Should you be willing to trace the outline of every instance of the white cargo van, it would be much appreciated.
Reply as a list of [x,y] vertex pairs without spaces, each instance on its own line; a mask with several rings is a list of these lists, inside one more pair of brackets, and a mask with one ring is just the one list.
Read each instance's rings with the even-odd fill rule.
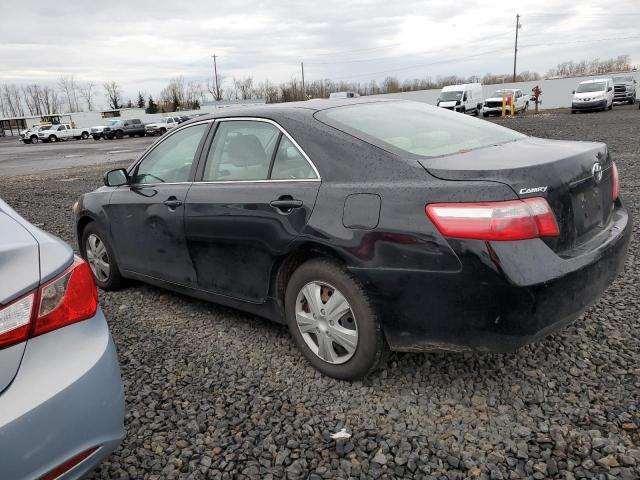
[[467,84],[445,86],[442,90],[438,99],[437,106],[464,113],[472,113],[477,116],[482,109],[483,101],[483,92],[481,83],[471,83]]
[[578,111],[601,109],[601,110],[612,109],[614,100],[614,95],[613,80],[610,78],[601,78],[580,82],[577,88],[573,93],[571,113],[575,114]]

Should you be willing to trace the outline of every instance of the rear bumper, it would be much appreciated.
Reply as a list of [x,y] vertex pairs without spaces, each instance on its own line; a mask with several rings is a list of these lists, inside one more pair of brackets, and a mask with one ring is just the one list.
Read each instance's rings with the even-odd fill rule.
[[623,267],[631,233],[631,218],[621,205],[616,210],[611,221],[601,233],[570,258],[561,258],[538,239],[515,242],[450,241],[463,266],[456,272],[432,272],[417,270],[405,271],[369,269],[353,269],[353,273],[370,289],[376,291],[372,297],[382,315],[385,334],[392,351],[476,351],[509,352],[548,334],[575,320],[588,307],[597,301]]
[[20,368],[12,384],[0,397],[0,462],[3,478],[20,479],[38,478],[73,457],[90,448],[99,447],[96,452],[60,478],[67,480],[79,478],[92,470],[117,447],[124,436],[124,394],[115,348],[102,312],[99,310],[93,318],[46,334],[28,341]]

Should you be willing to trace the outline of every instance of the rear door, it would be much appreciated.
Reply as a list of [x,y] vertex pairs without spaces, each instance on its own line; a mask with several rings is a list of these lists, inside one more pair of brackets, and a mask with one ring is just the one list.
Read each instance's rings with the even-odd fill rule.
[[107,211],[111,235],[121,268],[128,271],[180,284],[192,283],[192,269],[184,238],[184,203],[193,178],[195,167],[194,159],[198,157],[211,122],[204,122],[182,128],[165,137],[137,163],[130,172],[130,185],[119,187],[113,192]]
[[314,207],[320,183],[319,175],[309,159],[293,140],[276,123],[263,119],[219,119],[211,146],[204,153],[197,175],[198,181],[194,183],[187,196],[185,215],[186,240],[195,275],[194,287],[254,302],[263,302],[267,295],[270,276],[276,259],[288,251],[288,247],[304,228]]

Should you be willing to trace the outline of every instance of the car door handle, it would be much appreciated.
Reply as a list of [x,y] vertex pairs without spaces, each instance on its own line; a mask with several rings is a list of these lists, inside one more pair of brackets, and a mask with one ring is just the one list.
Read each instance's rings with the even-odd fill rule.
[[172,196],[163,202],[164,204],[165,205],[171,209],[175,209],[183,204],[183,202]]
[[271,206],[277,209],[286,211],[295,208],[299,208],[303,206],[303,201],[291,198],[281,198],[270,202]]

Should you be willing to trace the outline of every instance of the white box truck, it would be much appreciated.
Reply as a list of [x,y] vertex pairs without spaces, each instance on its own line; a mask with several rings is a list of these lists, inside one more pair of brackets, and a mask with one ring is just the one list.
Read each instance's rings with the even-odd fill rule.
[[470,84],[452,85],[443,87],[438,99],[437,106],[459,112],[464,113],[472,113],[477,116],[482,109],[483,101],[483,91],[481,83],[468,83]]

